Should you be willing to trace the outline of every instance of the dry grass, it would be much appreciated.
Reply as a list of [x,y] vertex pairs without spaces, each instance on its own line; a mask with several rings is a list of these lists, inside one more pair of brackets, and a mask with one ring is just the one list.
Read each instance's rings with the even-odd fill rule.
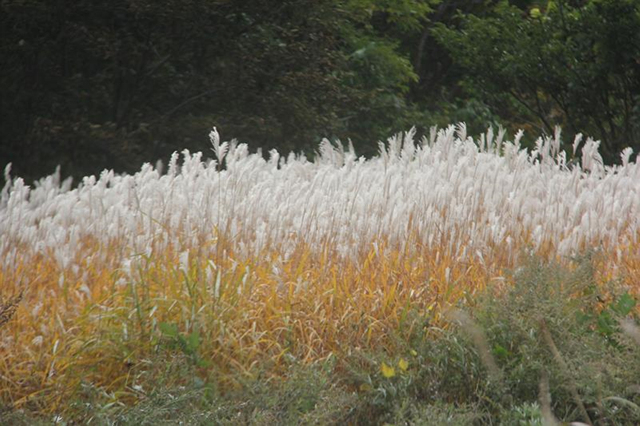
[[[222,144],[212,135],[217,157],[226,167],[202,162],[199,156],[186,155],[180,171],[175,157],[166,176],[147,166],[138,175],[118,177],[106,172],[99,180],[89,178],[75,191],[52,175],[30,192],[17,179],[4,189],[0,205],[0,288],[5,296],[0,302],[0,402],[42,413],[64,413],[72,409],[68,403],[89,388],[98,390],[106,404],[129,404],[145,399],[145,387],[163,373],[155,363],[158,358],[185,357],[202,379],[233,390],[241,377],[250,378],[259,374],[284,375],[292,359],[304,365],[365,350],[393,353],[419,329],[447,325],[443,315],[449,308],[474,305],[477,294],[489,286],[497,292],[512,285],[507,271],[519,267],[518,253],[533,252],[544,258],[562,260],[567,255],[595,245],[600,253],[596,279],[600,284],[620,275],[620,285],[637,297],[640,293],[640,165],[631,163],[615,169],[604,169],[593,152],[587,160],[590,170],[568,169],[556,146],[559,137],[541,140],[535,156],[519,150],[517,142],[505,143],[487,134],[479,150],[460,128],[445,130],[415,147],[410,133],[391,140],[372,161],[358,160],[350,151],[323,143],[318,161],[311,163],[297,157],[281,162],[275,153],[270,161],[246,153],[246,147]],[[166,378],[166,386],[180,386],[184,377]]]
[[[193,253],[185,265],[171,248],[138,260],[132,278],[125,278],[115,269],[110,273],[87,269],[74,276],[71,271],[60,271],[55,262],[43,257],[31,263],[31,268],[18,268],[14,274],[4,272],[0,277],[1,288],[14,287],[18,273],[28,284],[25,298],[14,319],[3,328],[2,355],[0,372],[3,382],[1,398],[17,406],[35,402],[44,410],[55,412],[85,381],[123,399],[135,398],[134,386],[143,382],[149,366],[147,360],[159,351],[168,350],[158,324],[177,324],[180,333],[188,335],[197,329],[200,337],[197,356],[208,364],[200,373],[223,381],[240,373],[249,376],[267,364],[275,374],[282,370],[284,358],[290,357],[308,363],[353,350],[375,348],[393,350],[395,334],[409,336],[420,324],[406,320],[411,312],[422,312],[438,324],[441,308],[472,298],[491,278],[487,265],[453,261],[445,257],[422,253],[408,257],[390,254],[379,257],[374,250],[356,262],[337,259],[318,259],[302,246],[285,263],[267,255],[260,259],[237,260],[231,252],[213,268],[209,259]],[[66,282],[58,282],[62,273]]]

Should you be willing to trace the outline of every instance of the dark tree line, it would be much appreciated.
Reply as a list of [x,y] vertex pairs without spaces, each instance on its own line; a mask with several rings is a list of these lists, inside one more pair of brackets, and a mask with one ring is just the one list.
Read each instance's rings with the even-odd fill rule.
[[236,137],[254,148],[306,151],[310,155],[322,137],[351,139],[360,153],[373,154],[378,140],[415,125],[420,129],[466,120],[473,132],[501,122],[512,130],[523,127],[533,136],[563,124],[567,138],[577,131],[602,139],[609,162],[625,145],[638,149],[640,114],[640,6],[633,0],[536,1],[434,0],[245,0],[0,0],[0,167],[12,161],[14,173],[30,180],[50,173],[60,163],[65,175],[97,174],[104,168],[132,172],[144,161],[154,161],[180,149],[206,150],[208,130],[215,124],[226,138]]

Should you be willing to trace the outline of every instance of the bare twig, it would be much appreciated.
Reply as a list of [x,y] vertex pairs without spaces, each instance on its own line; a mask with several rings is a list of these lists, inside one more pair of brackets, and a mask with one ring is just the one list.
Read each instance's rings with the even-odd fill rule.
[[471,318],[466,312],[456,309],[449,311],[447,316],[452,320],[457,321],[472,340],[477,349],[482,362],[492,378],[497,381],[502,379],[502,372],[497,365],[493,357],[486,337],[483,331]]
[[559,424],[553,413],[551,409],[551,398],[549,384],[548,374],[546,370],[543,370],[541,379],[539,387],[539,400],[541,408],[542,418],[542,422],[544,426],[555,426]]

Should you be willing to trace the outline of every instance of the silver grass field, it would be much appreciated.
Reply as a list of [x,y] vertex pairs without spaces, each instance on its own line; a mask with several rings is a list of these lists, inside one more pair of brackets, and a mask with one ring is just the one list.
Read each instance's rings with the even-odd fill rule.
[[[0,402],[46,415],[73,416],[80,412],[67,403],[89,388],[114,407],[128,407],[147,401],[149,388],[163,374],[154,360],[159,357],[184,359],[194,377],[219,389],[236,389],[242,382],[265,374],[273,378],[286,377],[292,365],[316,365],[370,351],[388,355],[358,364],[373,380],[345,385],[349,392],[369,392],[388,382],[398,385],[422,368],[420,349],[413,339],[419,331],[425,341],[436,341],[455,328],[456,320],[471,336],[470,347],[479,352],[478,364],[494,382],[506,379],[499,351],[472,318],[457,309],[471,309],[488,294],[512,294],[532,257],[578,274],[582,264],[573,261],[587,252],[596,266],[589,281],[600,297],[594,316],[610,308],[619,314],[625,340],[636,339],[635,308],[615,310],[640,293],[640,158],[628,148],[621,153],[619,166],[604,166],[596,141],[579,136],[565,148],[560,132],[538,139],[533,150],[521,147],[522,131],[508,141],[503,129],[487,131],[474,140],[460,123],[416,140],[415,129],[389,138],[374,158],[358,157],[350,145],[322,140],[312,161],[301,154],[251,153],[246,143],[221,142],[215,127],[210,134],[212,153],[174,153],[167,166],[146,164],[133,176],[106,171],[73,184],[56,172],[31,187],[5,169],[6,184],[0,198]],[[569,370],[552,331],[553,308],[539,335],[561,373]],[[565,389],[578,419],[589,422],[594,415],[577,383]],[[580,300],[588,293],[564,283],[551,299]],[[535,401],[546,423],[555,422],[549,397]],[[556,382],[536,376],[542,390]],[[179,375],[165,387],[184,385]],[[535,303],[522,301],[524,312]]]

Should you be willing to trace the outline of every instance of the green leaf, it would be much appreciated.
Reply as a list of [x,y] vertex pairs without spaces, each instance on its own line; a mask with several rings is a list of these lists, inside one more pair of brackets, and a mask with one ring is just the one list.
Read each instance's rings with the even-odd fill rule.
[[498,357],[500,358],[504,358],[508,357],[509,353],[509,351],[502,346],[498,344],[496,344],[493,349],[494,354]]
[[176,341],[178,346],[182,351],[184,353],[187,355],[191,355],[188,345],[187,339],[185,339],[184,335],[180,334],[176,336]]
[[170,337],[177,338],[179,333],[177,324],[162,322],[159,323],[159,328],[162,333],[166,336]]
[[200,341],[199,336],[199,332],[198,330],[194,330],[193,332],[189,334],[188,338],[187,347],[188,350],[193,353],[196,352],[199,347]]
[[632,311],[636,304],[636,302],[628,293],[624,293],[618,300],[616,304],[611,307],[613,311],[622,316],[627,316]]
[[206,368],[211,366],[211,362],[198,357],[196,360],[196,364],[197,366],[202,368]]
[[583,325],[591,323],[594,318],[592,314],[590,314],[582,312],[577,312],[576,315],[576,319],[579,325]]
[[616,322],[612,317],[609,311],[605,310],[600,313],[597,320],[597,330],[606,336],[610,336],[612,334],[616,331]]

